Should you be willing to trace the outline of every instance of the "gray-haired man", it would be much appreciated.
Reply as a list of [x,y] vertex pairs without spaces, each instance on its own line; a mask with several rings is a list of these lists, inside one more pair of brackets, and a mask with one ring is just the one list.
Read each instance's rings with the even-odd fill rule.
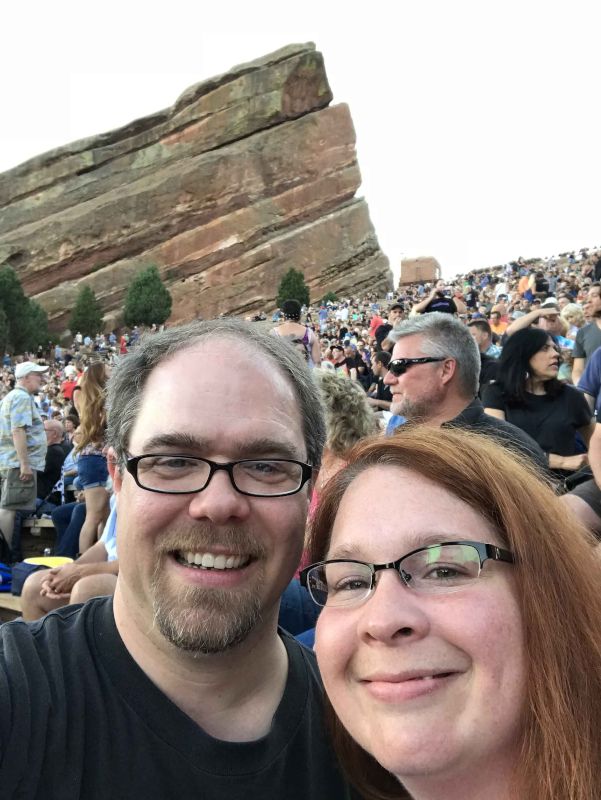
[[396,340],[384,382],[390,387],[392,396],[391,411],[411,421],[435,425],[453,425],[495,437],[527,457],[544,473],[548,470],[544,453],[535,441],[523,431],[510,423],[487,415],[478,397],[480,368],[480,354],[475,341],[466,326],[449,314],[433,312],[404,321],[390,334]]
[[118,503],[119,575],[114,599],[94,599],[81,608],[55,611],[38,624],[8,623],[0,631],[6,643],[3,681],[11,710],[0,719],[3,792],[63,797],[226,798],[344,798],[348,795],[323,731],[319,684],[312,655],[277,629],[279,598],[300,560],[311,482],[321,456],[325,430],[319,400],[309,373],[289,344],[231,319],[187,325],[148,337],[115,369],[109,388],[109,436],[112,447],[112,475]]

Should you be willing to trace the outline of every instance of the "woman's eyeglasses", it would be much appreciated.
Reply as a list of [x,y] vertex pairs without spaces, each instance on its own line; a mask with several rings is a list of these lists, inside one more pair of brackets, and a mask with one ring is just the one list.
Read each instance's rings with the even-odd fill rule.
[[446,359],[443,357],[421,357],[417,358],[400,358],[389,361],[388,369],[394,376],[398,377],[404,374],[410,366],[427,363],[440,362]]
[[455,591],[474,584],[479,577],[485,562],[491,560],[515,563],[511,552],[491,544],[471,541],[455,541],[419,548],[392,562],[376,564],[353,560],[334,559],[314,564],[300,572],[300,584],[305,586],[316,604],[322,606],[351,607],[360,604],[370,597],[376,586],[377,572],[390,569],[396,571],[407,588],[421,594],[439,594]]

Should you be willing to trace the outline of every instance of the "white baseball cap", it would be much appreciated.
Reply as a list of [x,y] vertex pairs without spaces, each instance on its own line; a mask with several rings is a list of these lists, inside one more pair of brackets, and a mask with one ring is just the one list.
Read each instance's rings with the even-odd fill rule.
[[17,364],[15,368],[15,378],[20,379],[24,378],[28,375],[33,372],[45,372],[48,370],[48,366],[42,366],[31,361],[27,361],[22,363]]

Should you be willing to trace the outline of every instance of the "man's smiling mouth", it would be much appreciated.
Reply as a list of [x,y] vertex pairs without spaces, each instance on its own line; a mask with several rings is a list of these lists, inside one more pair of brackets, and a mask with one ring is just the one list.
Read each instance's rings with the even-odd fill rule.
[[216,555],[210,552],[176,551],[172,554],[177,562],[187,567],[209,570],[226,570],[237,569],[245,566],[250,562],[251,557],[245,554],[241,555],[227,555],[222,554]]

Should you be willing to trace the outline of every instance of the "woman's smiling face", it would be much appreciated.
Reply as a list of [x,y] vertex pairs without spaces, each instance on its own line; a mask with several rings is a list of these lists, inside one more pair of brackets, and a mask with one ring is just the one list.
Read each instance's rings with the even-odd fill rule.
[[[525,690],[525,672],[523,630],[512,565],[488,560],[473,584],[444,594],[421,594],[407,587],[394,569],[379,572],[375,591],[359,606],[323,608],[317,627],[316,650],[325,686],[336,713],[353,738],[410,789],[424,780],[456,780],[492,760],[510,773],[518,757]],[[470,540],[504,546],[497,532],[483,517],[457,497],[409,469],[379,465],[362,472],[344,493],[334,525],[327,558],[350,558],[378,564],[393,561],[419,547],[446,541]]]

